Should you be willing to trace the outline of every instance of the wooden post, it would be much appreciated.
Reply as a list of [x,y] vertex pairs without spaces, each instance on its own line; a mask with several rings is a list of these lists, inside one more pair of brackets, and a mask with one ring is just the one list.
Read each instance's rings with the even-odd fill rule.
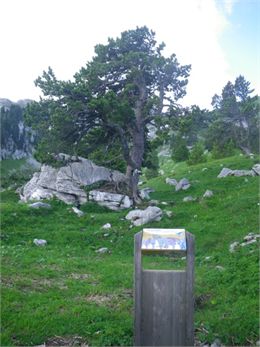
[[194,346],[194,324],[193,320],[194,304],[193,286],[194,284],[194,236],[186,231],[187,257],[186,270],[142,270],[142,253],[141,249],[142,241],[142,231],[135,235],[135,305],[134,342],[135,346]]

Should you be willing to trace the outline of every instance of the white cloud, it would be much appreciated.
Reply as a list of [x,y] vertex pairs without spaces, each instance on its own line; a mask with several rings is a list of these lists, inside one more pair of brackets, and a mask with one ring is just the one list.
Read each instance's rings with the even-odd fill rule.
[[[105,43],[108,37],[119,36],[122,31],[145,25],[156,31],[158,41],[164,41],[166,45],[166,53],[176,53],[178,59],[181,64],[192,64],[192,69],[188,87],[188,94],[182,101],[186,104],[198,104],[203,107],[209,107],[213,95],[220,90],[229,78],[227,61],[225,55],[220,46],[220,38],[228,24],[226,19],[214,0],[144,0],[133,0],[129,1],[115,0],[106,1],[102,0],[91,1],[81,0],[2,0],[0,6],[1,17],[0,28],[2,35],[1,41],[0,86],[0,97],[5,97],[15,100],[22,98],[37,98],[39,91],[34,86],[33,82],[50,64],[59,79],[69,79],[93,56],[95,44]],[[231,8],[232,0],[225,0],[226,8]]]

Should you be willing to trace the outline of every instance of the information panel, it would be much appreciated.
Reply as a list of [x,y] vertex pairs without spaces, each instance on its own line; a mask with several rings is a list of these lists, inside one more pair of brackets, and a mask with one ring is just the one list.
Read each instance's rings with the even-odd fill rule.
[[147,251],[151,250],[152,251],[164,251],[175,250],[186,251],[187,247],[186,246],[186,240],[185,229],[143,229],[141,249]]

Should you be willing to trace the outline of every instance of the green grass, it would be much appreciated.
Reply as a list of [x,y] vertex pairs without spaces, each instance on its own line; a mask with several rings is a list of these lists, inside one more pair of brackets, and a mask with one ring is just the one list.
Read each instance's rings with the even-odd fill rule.
[[[2,327],[2,346],[17,345],[31,346],[41,344],[55,336],[81,336],[90,346],[104,346],[133,345],[133,246],[134,234],[141,230],[141,227],[130,228],[130,223],[122,219],[128,211],[114,212],[90,203],[81,208],[86,213],[80,219],[71,211],[70,207],[56,200],[51,201],[52,210],[32,210],[25,204],[18,203],[18,196],[12,191],[6,191],[1,194],[2,301],[1,305]],[[196,245],[195,283],[196,306],[195,315],[196,338],[201,341],[212,343],[217,337],[226,345],[254,345],[258,339],[258,249],[256,243],[239,249],[234,253],[229,252],[230,242],[241,241],[250,232],[258,233],[258,177],[231,177],[216,179],[222,167],[250,169],[255,162],[248,158],[237,156],[188,167],[183,162],[177,165],[168,160],[162,165],[165,175],[147,181],[146,185],[154,188],[155,192],[151,194],[152,199],[168,202],[168,206],[160,205],[161,209],[173,211],[173,218],[165,217],[160,221],[145,226],[168,228],[183,227],[195,235]],[[150,259],[144,259],[144,266],[169,268],[172,264],[178,268],[184,265],[181,261],[170,258],[162,260],[158,256]],[[166,177],[179,179],[186,176],[193,184],[188,191],[175,192],[174,187],[165,184]],[[33,243],[34,238],[45,238],[48,243],[46,247],[36,247]],[[202,196],[207,188],[215,192],[212,198],[202,200]],[[188,195],[196,197],[197,201],[185,203],[181,200]],[[107,247],[110,253],[100,254],[94,252],[101,247]],[[102,229],[102,225],[108,222],[113,225],[109,231]],[[216,269],[217,265],[222,266],[225,270]],[[205,166],[208,170],[202,171]]]

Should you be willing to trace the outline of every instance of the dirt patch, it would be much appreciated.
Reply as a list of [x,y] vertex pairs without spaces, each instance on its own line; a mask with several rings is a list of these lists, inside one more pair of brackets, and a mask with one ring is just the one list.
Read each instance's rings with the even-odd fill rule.
[[79,280],[83,280],[88,279],[91,277],[91,274],[83,274],[71,273],[69,277],[73,279]]
[[88,347],[88,345],[81,336],[73,336],[65,337],[59,336],[55,336],[48,339],[47,340],[43,345],[41,345],[42,347],[53,346],[75,346]]
[[26,292],[37,290],[35,291],[43,291],[52,287],[57,287],[62,290],[65,290],[69,288],[64,284],[64,282],[59,280],[53,279],[47,279],[43,278],[35,279],[17,276],[18,277],[2,277],[1,279],[1,283],[3,287],[14,288],[20,289],[21,291]]
[[115,300],[117,299],[116,295],[112,294],[109,294],[105,295],[90,295],[85,297],[85,299],[86,301],[95,303],[99,305],[110,304]]

